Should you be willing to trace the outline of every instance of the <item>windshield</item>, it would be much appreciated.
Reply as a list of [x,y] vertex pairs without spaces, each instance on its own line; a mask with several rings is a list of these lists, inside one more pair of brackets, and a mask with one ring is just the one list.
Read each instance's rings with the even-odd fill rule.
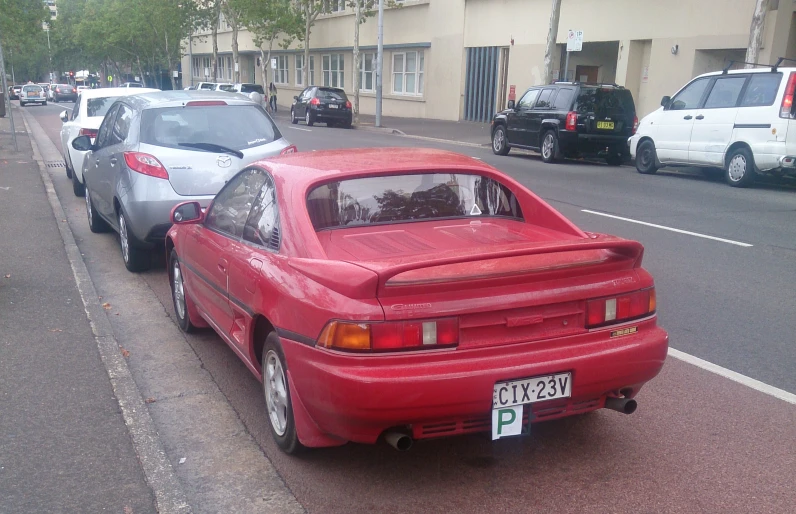
[[577,110],[579,114],[608,112],[617,113],[635,113],[635,107],[630,91],[623,89],[592,87],[582,87],[577,102]]
[[186,144],[201,144],[218,145],[236,150],[242,150],[270,143],[282,137],[276,126],[258,105],[212,105],[208,106],[185,106],[143,110],[141,129],[141,143],[187,150]]
[[97,98],[89,98],[86,105],[87,117],[104,117],[110,107],[117,98],[118,97],[101,97]]
[[523,215],[515,195],[504,185],[490,178],[477,175],[441,173],[383,176],[333,182],[314,188],[307,197],[307,208],[315,230],[386,223],[396,223],[451,218],[475,218],[497,216],[523,220]]
[[344,101],[348,99],[344,91],[339,89],[325,88],[318,88],[316,96],[321,99],[328,99]]
[[251,84],[242,84],[241,89],[241,93],[247,93],[256,92],[262,95],[264,95],[265,94],[262,86],[261,85]]

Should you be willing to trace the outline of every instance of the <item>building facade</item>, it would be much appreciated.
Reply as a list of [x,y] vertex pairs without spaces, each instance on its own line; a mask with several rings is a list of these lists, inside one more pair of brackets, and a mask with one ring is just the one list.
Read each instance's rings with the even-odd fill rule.
[[[551,5],[551,0],[403,0],[400,7],[384,11],[383,115],[484,122],[510,98],[541,82]],[[721,70],[734,60],[742,68],[756,0],[562,0],[553,75],[557,79],[619,84],[631,90],[640,117],[658,107],[662,96],[673,94],[691,78],[704,72]],[[353,64],[354,12],[343,3],[331,0],[329,12],[318,17],[310,37],[309,83],[341,87],[353,96]],[[770,0],[759,63],[771,64],[779,57],[796,58],[796,24],[794,0]],[[303,44],[295,42],[287,49],[273,49],[276,70],[268,62],[268,80],[277,84],[279,103],[286,104],[303,88]],[[360,111],[367,114],[375,113],[375,75],[377,24],[374,16],[360,27],[361,74]],[[192,60],[186,55],[182,64],[184,85],[191,83],[189,70],[193,69],[193,82],[212,80],[210,35],[200,34],[191,39]],[[239,31],[241,81],[262,83],[259,53],[246,30]],[[232,81],[231,29],[222,21],[218,37],[219,59],[219,81]],[[569,29],[584,31],[582,51],[571,53],[565,71],[566,41]]]

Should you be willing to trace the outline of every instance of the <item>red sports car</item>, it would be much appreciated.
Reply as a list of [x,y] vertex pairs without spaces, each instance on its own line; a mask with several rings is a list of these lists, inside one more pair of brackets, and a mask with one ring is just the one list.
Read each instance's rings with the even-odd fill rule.
[[254,163],[229,181],[205,212],[193,201],[175,207],[166,243],[175,311],[182,330],[211,326],[262,382],[272,433],[281,450],[340,445],[348,441],[373,444],[381,437],[398,449],[407,449],[414,440],[491,430],[493,439],[528,433],[531,423],[608,408],[631,414],[640,388],[660,371],[667,354],[668,334],[657,326],[655,286],[651,275],[641,267],[643,248],[638,242],[584,232],[519,183],[480,161],[454,153],[421,149],[362,149],[302,153]]

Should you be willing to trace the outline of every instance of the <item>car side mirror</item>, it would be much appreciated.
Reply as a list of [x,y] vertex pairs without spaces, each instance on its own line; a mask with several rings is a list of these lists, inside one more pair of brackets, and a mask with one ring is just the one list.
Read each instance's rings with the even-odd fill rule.
[[663,108],[668,108],[668,107],[671,102],[671,97],[669,96],[663,96],[662,100],[661,101],[661,106],[665,107]]
[[514,100],[509,100],[507,104],[507,108],[510,109],[514,109],[516,104]]
[[59,116],[62,122],[64,122],[64,123],[68,121],[68,115],[67,111],[62,111]]
[[199,202],[193,201],[181,203],[174,207],[171,213],[170,219],[173,224],[191,224],[200,223],[203,221],[205,214],[200,205]]
[[79,151],[88,151],[93,149],[94,147],[91,142],[91,138],[86,135],[82,136],[79,136],[72,141],[72,147]]
[[299,99],[299,97],[297,96],[292,97],[294,98],[294,100],[298,101]]

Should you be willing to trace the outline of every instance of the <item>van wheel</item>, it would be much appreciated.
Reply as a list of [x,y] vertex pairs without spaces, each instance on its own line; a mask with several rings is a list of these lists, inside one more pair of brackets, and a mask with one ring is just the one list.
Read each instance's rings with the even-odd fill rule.
[[560,159],[560,151],[558,139],[554,130],[548,130],[543,137],[541,149],[542,160],[546,163],[552,163]]
[[646,140],[640,144],[637,150],[635,162],[637,171],[642,174],[652,174],[656,173],[658,169],[657,164],[657,156],[654,144],[651,140]]
[[743,147],[739,147],[730,152],[727,158],[725,170],[725,177],[728,184],[733,187],[746,187],[752,184],[755,179],[755,166],[753,157],[748,148]]
[[499,125],[494,129],[492,136],[492,148],[494,154],[504,156],[508,154],[510,150],[507,140],[505,127]]

